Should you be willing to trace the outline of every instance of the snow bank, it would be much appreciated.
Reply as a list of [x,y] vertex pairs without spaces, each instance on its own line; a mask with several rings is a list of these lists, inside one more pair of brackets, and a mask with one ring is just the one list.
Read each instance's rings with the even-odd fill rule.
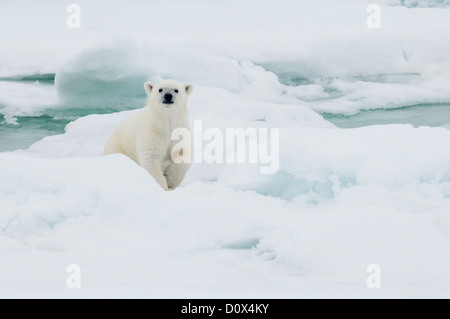
[[59,69],[55,80],[59,96],[64,104],[80,104],[81,99],[84,105],[116,105],[120,103],[130,102],[131,98],[142,98],[146,96],[143,87],[143,83],[148,80],[158,81],[164,78],[173,78],[181,82],[193,82],[199,85],[207,85],[211,87],[221,87],[235,92],[240,90],[242,80],[239,63],[230,59],[212,56],[189,50],[172,47],[161,48],[156,45],[141,45],[127,41],[118,41],[109,44],[92,48],[75,56]]
[[[2,228],[5,234],[31,246],[66,252],[70,255],[81,256],[90,267],[100,267],[106,263],[121,264],[117,256],[129,256],[129,249],[140,255],[142,242],[160,242],[157,246],[147,248],[148,255],[160,257],[151,264],[162,272],[165,285],[181,280],[191,287],[203,275],[190,268],[193,256],[202,262],[214,264],[206,276],[214,282],[224,276],[222,266],[242,260],[238,252],[248,250],[253,257],[246,267],[274,267],[269,277],[271,296],[295,296],[306,292],[298,287],[283,292],[283,280],[288,272],[311,280],[328,282],[325,292],[345,281],[348,296],[361,296],[367,293],[365,283],[367,265],[379,264],[383,274],[383,290],[376,296],[448,296],[450,256],[449,250],[450,240],[450,132],[442,128],[414,128],[408,125],[375,126],[346,130],[329,127],[300,127],[282,128],[280,134],[280,170],[276,175],[262,176],[256,166],[246,165],[209,166],[205,164],[195,164],[181,187],[174,192],[162,193],[152,178],[130,160],[120,155],[96,158],[84,157],[100,154],[108,134],[118,122],[135,111],[114,114],[89,116],[71,123],[66,134],[44,139],[22,155],[81,158],[44,160],[5,154],[1,156],[2,200],[5,204]],[[120,224],[121,242],[104,243],[90,231],[81,242],[73,242],[79,227],[86,224],[95,228],[98,223]],[[145,275],[139,263],[147,264],[151,261],[145,257],[131,258],[133,265],[151,286],[160,282],[155,276]],[[179,269],[180,258],[189,265],[180,274],[192,274],[191,280],[168,274],[161,269]],[[136,276],[126,273],[123,280],[138,286]],[[252,284],[236,284],[245,296]],[[130,237],[128,232],[136,231],[136,222],[145,229]],[[90,285],[102,285],[106,282],[90,278]],[[225,272],[232,282],[241,274]],[[114,235],[102,230],[103,236],[109,238]],[[220,125],[220,117],[209,121]],[[228,288],[224,288],[223,295],[229,296]],[[90,288],[88,293],[95,294],[96,289]],[[153,296],[151,290],[140,288]],[[113,296],[122,295],[115,290]]]
[[100,115],[96,114],[81,118],[68,124],[65,129],[66,133],[64,134],[49,136],[34,144],[27,150],[27,154],[33,154],[38,157],[59,158],[73,157],[100,156],[103,152],[104,146],[111,135],[115,127],[122,121],[136,111],[125,111],[125,112]]
[[[281,151],[282,160],[281,183],[292,193],[291,198],[275,193],[276,187],[269,178],[266,195],[248,188],[248,184],[262,185],[261,175],[241,175],[242,169],[239,165],[228,165],[225,170],[212,170],[219,178],[215,181],[204,175],[207,165],[194,165],[182,187],[172,192],[163,192],[144,170],[122,155],[60,159],[41,159],[5,153],[0,155],[1,238],[9,237],[16,244],[8,245],[9,256],[30,262],[20,243],[25,244],[28,250],[41,252],[33,267],[25,270],[48,279],[45,297],[69,293],[57,283],[61,275],[52,267],[46,270],[42,263],[50,262],[63,268],[72,262],[80,263],[88,275],[83,280],[83,290],[79,296],[95,296],[107,287],[115,286],[107,296],[126,296],[131,293],[149,296],[241,296],[302,296],[322,282],[326,288],[317,294],[326,296],[335,289],[349,296],[363,296],[368,293],[366,283],[368,265],[376,264],[381,266],[383,289],[371,296],[388,297],[448,296],[450,257],[450,171],[449,130],[393,126],[346,130],[330,128],[294,128],[282,130]],[[83,127],[88,142],[90,133],[85,124],[95,120],[102,130],[119,119],[113,114],[79,120],[71,125]],[[67,131],[65,146],[70,150],[76,142]],[[89,155],[88,147],[71,156]],[[304,186],[299,188],[289,182],[286,177]],[[60,252],[44,257],[42,251]],[[4,270],[11,261],[11,257],[2,263]],[[256,285],[247,274],[259,281]],[[183,286],[193,289],[189,294]]]

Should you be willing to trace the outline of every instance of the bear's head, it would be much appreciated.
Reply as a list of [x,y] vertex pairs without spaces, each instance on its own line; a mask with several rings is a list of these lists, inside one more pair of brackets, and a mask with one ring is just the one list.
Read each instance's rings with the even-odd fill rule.
[[156,84],[149,82],[145,82],[144,86],[148,96],[148,105],[155,107],[162,108],[160,109],[174,110],[182,108],[186,108],[187,104],[187,100],[193,89],[193,85],[189,84],[183,85],[175,81],[171,80],[166,80]]

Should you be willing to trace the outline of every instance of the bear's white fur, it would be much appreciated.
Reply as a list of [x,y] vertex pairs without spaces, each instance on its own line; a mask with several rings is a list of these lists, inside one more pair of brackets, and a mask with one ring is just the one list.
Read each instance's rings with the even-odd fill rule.
[[[121,153],[127,155],[151,174],[164,190],[172,190],[180,184],[191,165],[183,162],[178,164],[173,162],[171,151],[176,142],[171,140],[172,131],[177,128],[185,128],[189,130],[189,123],[187,105],[187,100],[193,88],[192,84],[182,85],[172,80],[166,80],[157,84],[146,82],[144,86],[148,96],[147,104],[141,111],[122,122],[115,130],[106,145],[104,155],[116,153]],[[173,96],[171,104],[166,98]]]

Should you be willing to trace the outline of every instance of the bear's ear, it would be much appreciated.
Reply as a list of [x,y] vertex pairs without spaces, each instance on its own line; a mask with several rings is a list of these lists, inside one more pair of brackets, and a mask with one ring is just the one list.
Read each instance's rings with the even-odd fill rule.
[[185,87],[186,94],[189,95],[191,94],[193,89],[193,85],[191,84],[186,84]]
[[154,84],[150,82],[145,82],[144,87],[147,94],[148,95],[150,95],[153,88],[154,88]]

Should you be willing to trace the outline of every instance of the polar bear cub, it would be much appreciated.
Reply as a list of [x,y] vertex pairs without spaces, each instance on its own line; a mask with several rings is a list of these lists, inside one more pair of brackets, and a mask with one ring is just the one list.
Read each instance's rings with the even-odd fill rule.
[[[174,162],[172,150],[177,141],[171,141],[172,130],[179,128],[185,128],[189,130],[189,122],[187,106],[187,100],[193,89],[192,84],[182,85],[172,80],[166,80],[157,84],[146,82],[144,86],[148,96],[147,104],[141,111],[122,122],[115,130],[106,145],[104,155],[116,153],[125,154],[149,172],[164,190],[174,190],[182,181],[191,164],[178,161]],[[182,157],[183,148],[179,152]]]

